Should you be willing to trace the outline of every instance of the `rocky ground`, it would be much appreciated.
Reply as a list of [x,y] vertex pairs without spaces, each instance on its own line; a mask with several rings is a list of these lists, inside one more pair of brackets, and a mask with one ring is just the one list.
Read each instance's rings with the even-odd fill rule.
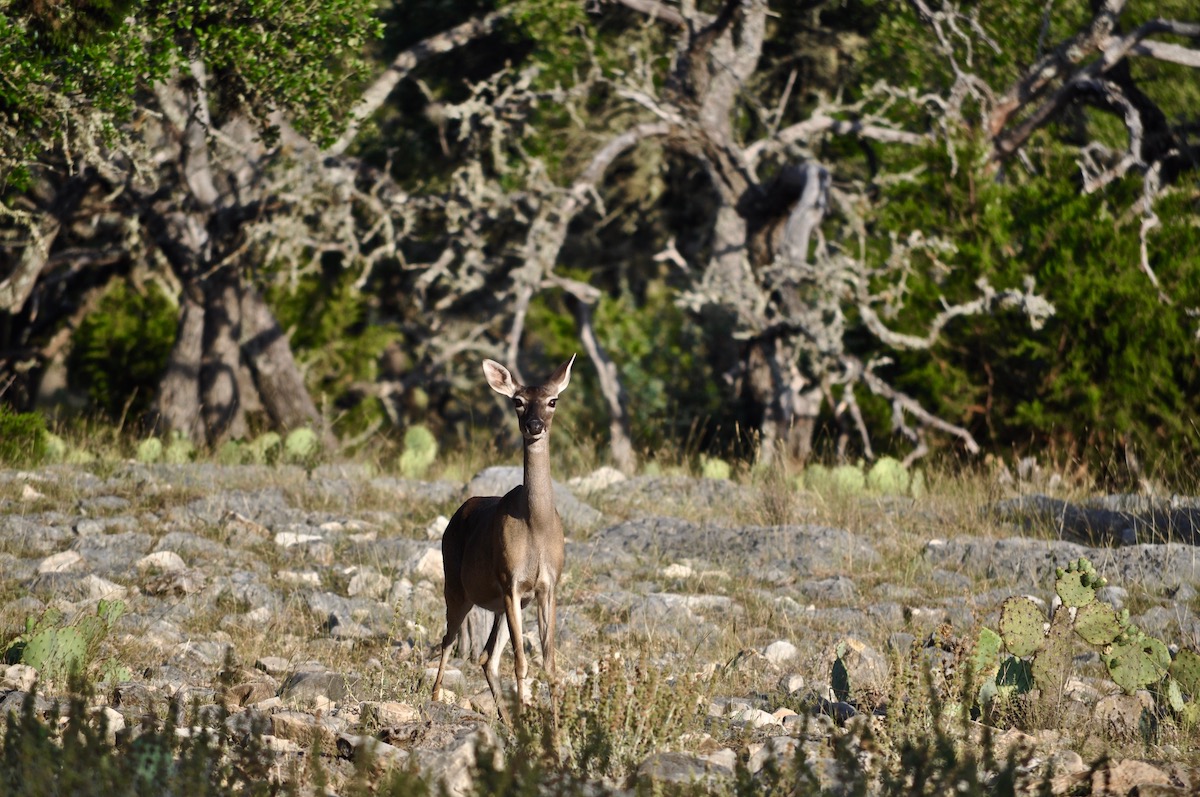
[[[767,759],[803,749],[825,786],[840,778],[832,741],[859,722],[898,735],[895,705],[918,698],[921,665],[948,683],[965,647],[983,625],[996,628],[1001,602],[1020,593],[1051,603],[1055,568],[1085,555],[1110,582],[1099,595],[1171,647],[1199,647],[1200,566],[1190,503],[1117,497],[1075,503],[1043,497],[939,498],[936,483],[925,497],[819,496],[783,487],[681,477],[644,477],[614,482],[602,474],[556,489],[568,535],[567,570],[559,592],[559,663],[565,674],[564,734],[575,761],[597,714],[625,712],[606,758],[579,773],[618,790],[649,782],[731,782],[735,765],[758,771]],[[99,600],[122,600],[126,610],[86,656],[97,705],[116,737],[135,735],[144,717],[186,710],[244,733],[257,726],[280,758],[310,754],[317,738],[335,780],[349,772],[349,759],[369,747],[383,766],[408,766],[460,795],[469,792],[476,753],[510,744],[477,665],[456,657],[442,705],[428,700],[435,646],[443,631],[440,536],[446,518],[466,494],[501,492],[520,477],[520,469],[489,468],[468,485],[379,477],[356,465],[315,469],[122,465],[0,473],[0,643],[7,644],[50,609],[62,612],[59,627],[74,627],[95,614]],[[999,743],[1026,751],[1031,779],[1052,763],[1059,793],[1192,794],[1200,787],[1196,732],[1177,722],[1150,692],[1126,697],[1106,678],[1095,654],[1080,648],[1056,716],[1011,716],[994,722]],[[19,662],[0,670],[0,712],[18,710],[39,673]],[[619,706],[589,704],[613,678],[623,685]],[[62,677],[39,687],[40,711],[65,688]],[[541,673],[532,611],[526,622],[534,674]],[[839,653],[851,692],[840,689],[834,665]],[[511,684],[511,651],[501,671]]]

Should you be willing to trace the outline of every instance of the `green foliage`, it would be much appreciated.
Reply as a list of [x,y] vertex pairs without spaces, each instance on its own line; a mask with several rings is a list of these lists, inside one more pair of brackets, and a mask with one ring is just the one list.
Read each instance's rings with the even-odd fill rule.
[[[1200,245],[1200,229],[1193,224],[1195,202],[1175,194],[1155,205],[1164,223],[1150,235],[1152,265],[1172,303],[1163,302],[1140,268],[1137,224],[1124,221],[1124,210],[1139,200],[1140,182],[1112,184],[1107,191],[1085,195],[1061,175],[1076,172],[1073,150],[1042,135],[1031,148],[1037,174],[1013,170],[1000,182],[981,171],[979,145],[970,139],[960,144],[957,172],[943,153],[928,153],[926,174],[888,189],[877,221],[884,230],[917,230],[953,241],[955,249],[938,260],[918,256],[903,281],[909,308],[894,324],[903,332],[918,333],[946,301],[961,302],[976,298],[981,277],[997,288],[1019,287],[1028,275],[1057,311],[1038,331],[1020,315],[1006,312],[954,321],[931,350],[896,352],[895,364],[883,374],[939,416],[964,424],[979,440],[1000,448],[1050,448],[1103,467],[1118,448],[1132,442],[1144,460],[1200,448],[1200,429],[1185,423],[1200,386],[1200,363],[1193,357],[1195,321],[1184,308],[1200,303],[1200,276],[1187,255]],[[864,396],[864,411],[875,421],[886,421],[887,406]],[[884,263],[890,251],[887,236],[875,236],[872,258]]]
[[46,458],[48,446],[44,419],[37,413],[15,413],[5,405],[0,404],[0,463],[11,465],[38,464]]
[[69,379],[73,388],[86,393],[91,404],[113,421],[121,420],[127,413],[135,418],[150,407],[176,336],[177,326],[177,309],[153,281],[140,289],[122,278],[111,282],[94,310],[85,317],[74,334],[68,364]]
[[310,6],[279,0],[236,0],[229,2],[178,0],[80,0],[70,3],[20,3],[0,10],[0,73],[7,76],[0,86],[0,186],[14,178],[19,186],[27,177],[26,167],[38,150],[63,142],[78,148],[113,142],[129,134],[117,126],[132,116],[140,96],[176,68],[186,70],[189,59],[200,59],[218,80],[210,84],[221,110],[245,104],[261,119],[272,109],[287,109],[301,129],[324,141],[331,140],[353,98],[347,89],[365,81],[369,70],[366,43],[382,34],[372,0],[334,0]]
[[438,447],[437,440],[429,429],[422,425],[412,425],[406,431],[404,437],[404,449],[399,459],[398,465],[401,472],[406,478],[417,479],[423,478],[428,469],[436,459],[438,454]]
[[[630,410],[631,432],[636,448],[648,450],[691,445],[704,449],[707,439],[706,423],[721,413],[721,393],[708,371],[709,347],[703,332],[675,304],[675,294],[661,279],[650,279],[636,296],[632,289],[601,297],[594,311],[593,325],[596,335],[617,368]],[[579,349],[579,334],[574,316],[562,295],[555,291],[541,294],[531,302],[527,322],[528,343],[543,350],[548,363],[562,362]],[[580,407],[571,416],[579,435],[606,435],[609,412],[593,370],[577,365],[572,375],[572,403]]]
[[369,316],[370,300],[355,287],[356,274],[338,268],[304,276],[295,284],[278,284],[269,291],[268,300],[282,328],[288,330],[293,351],[306,376],[308,388],[340,411],[333,421],[334,431],[344,437],[351,436],[387,419],[382,405],[374,393],[364,394],[361,385],[376,383],[380,377],[380,361],[386,351],[404,338],[394,327]]

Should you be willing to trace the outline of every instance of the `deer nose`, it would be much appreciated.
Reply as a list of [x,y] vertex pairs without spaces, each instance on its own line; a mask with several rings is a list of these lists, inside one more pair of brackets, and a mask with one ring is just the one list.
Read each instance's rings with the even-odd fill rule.
[[535,436],[539,435],[545,430],[545,424],[540,418],[531,418],[526,424],[526,428],[529,434]]

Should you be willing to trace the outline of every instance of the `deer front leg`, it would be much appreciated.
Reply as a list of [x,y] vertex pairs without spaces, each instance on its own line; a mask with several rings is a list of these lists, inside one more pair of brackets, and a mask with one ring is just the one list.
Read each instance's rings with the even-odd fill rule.
[[521,606],[520,597],[514,584],[507,592],[505,598],[505,608],[508,627],[514,653],[515,663],[515,672],[517,684],[517,709],[518,713],[522,712],[525,696],[524,683],[527,673],[527,665],[523,645],[523,636]]
[[556,598],[554,589],[545,589],[537,594],[539,632],[541,648],[543,657],[543,665],[552,689],[557,682],[555,652]]
[[539,633],[543,658],[543,665],[549,684],[553,728],[556,735],[558,730],[557,693],[558,683],[556,670],[555,649],[556,597],[554,588],[543,589],[537,596],[538,610]]

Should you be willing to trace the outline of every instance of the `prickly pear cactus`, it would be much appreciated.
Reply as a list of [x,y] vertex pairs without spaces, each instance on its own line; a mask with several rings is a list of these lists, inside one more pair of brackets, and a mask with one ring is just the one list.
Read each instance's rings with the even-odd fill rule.
[[1001,637],[993,631],[985,627],[981,629],[975,645],[971,660],[973,670],[977,678],[988,678],[994,675],[998,666],[998,659],[1003,642]]
[[843,659],[847,651],[846,642],[840,642],[836,649],[836,655],[831,674],[831,688],[836,699],[840,701],[849,701],[851,694],[851,687],[848,669]]
[[1193,701],[1200,699],[1200,653],[1184,648],[1179,651],[1169,668],[1170,675],[1188,695],[1190,695]]
[[1130,694],[1163,678],[1171,664],[1169,651],[1161,641],[1148,636],[1139,629],[1128,627],[1111,645],[1108,653],[1102,657],[1111,677],[1126,693]]
[[1120,615],[1107,603],[1096,601],[1083,606],[1078,609],[1075,620],[1075,632],[1090,645],[1105,646],[1110,644],[1117,638],[1128,623],[1128,610],[1123,610]]
[[87,644],[82,635],[72,627],[64,628],[48,628],[37,632],[26,641],[21,656],[21,662],[37,669],[42,677],[52,679],[60,678],[84,666],[87,658]]
[[1001,608],[1000,627],[1000,634],[1008,651],[1015,656],[1023,658],[1037,651],[1045,640],[1044,619],[1042,611],[1031,599],[1024,597],[1011,597],[1004,601]]
[[1057,701],[1065,682],[1072,659],[1073,645],[1072,622],[1068,612],[1059,610],[1055,615],[1041,648],[1035,653],[1031,667],[1031,673],[1034,683],[1043,694]]
[[1001,664],[994,681],[998,697],[1006,697],[1028,693],[1032,689],[1033,679],[1029,662],[1013,657],[1005,659]]
[[1095,591],[1107,583],[1105,579],[1099,577],[1089,560],[1082,558],[1068,564],[1067,568],[1057,568],[1055,590],[1065,605],[1071,607],[1082,607],[1095,601]]

